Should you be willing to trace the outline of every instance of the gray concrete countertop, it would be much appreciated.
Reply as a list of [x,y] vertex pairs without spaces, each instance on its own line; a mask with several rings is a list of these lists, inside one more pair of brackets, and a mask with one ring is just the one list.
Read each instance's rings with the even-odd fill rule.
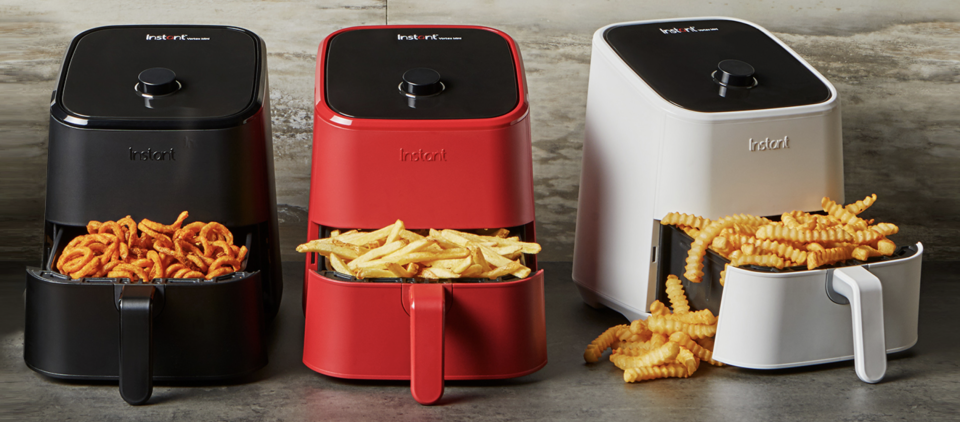
[[[314,373],[301,363],[303,319],[299,304],[303,265],[297,261],[284,264],[285,288],[282,309],[272,325],[269,365],[249,378],[227,385],[157,385],[149,405],[138,407],[128,406],[119,396],[116,383],[67,383],[46,378],[28,369],[22,360],[24,265],[0,262],[0,420],[230,420],[234,421],[327,420],[665,420],[957,420],[960,414],[960,342],[955,304],[960,298],[960,283],[956,279],[960,263],[923,263],[919,341],[913,349],[889,357],[887,376],[881,384],[871,385],[859,381],[850,362],[786,370],[762,371],[704,365],[692,378],[624,384],[621,371],[605,360],[589,365],[582,361],[583,348],[606,328],[625,321],[614,311],[593,309],[582,303],[570,279],[571,263],[545,263],[549,363],[542,371],[524,377],[500,381],[448,382],[442,403],[429,408],[416,403],[410,395],[408,382],[341,380]],[[376,347],[376,337],[370,339],[371,347]]]

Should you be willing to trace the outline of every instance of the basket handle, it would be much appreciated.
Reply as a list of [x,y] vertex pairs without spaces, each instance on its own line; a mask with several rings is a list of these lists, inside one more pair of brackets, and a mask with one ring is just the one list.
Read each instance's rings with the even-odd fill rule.
[[120,313],[120,351],[119,388],[120,394],[125,401],[132,405],[138,405],[145,404],[152,395],[153,381],[153,361],[154,355],[152,325],[153,320],[155,285],[123,285],[119,296],[118,305]]
[[886,352],[884,331],[882,287],[880,280],[866,269],[860,266],[838,268],[834,271],[832,286],[836,292],[848,299],[850,305],[852,320],[855,367],[858,377],[863,381],[869,383],[877,383],[884,377],[886,369]]
[[445,288],[441,283],[419,283],[411,286],[410,293],[411,379],[411,393],[418,402],[424,405],[434,404],[442,397],[444,389],[444,329],[446,305]]

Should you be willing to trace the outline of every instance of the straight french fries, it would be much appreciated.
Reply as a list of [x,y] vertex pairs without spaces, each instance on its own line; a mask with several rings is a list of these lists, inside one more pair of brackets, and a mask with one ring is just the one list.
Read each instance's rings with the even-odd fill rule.
[[529,276],[532,271],[521,262],[521,255],[538,253],[541,249],[538,243],[520,241],[518,237],[509,237],[509,230],[501,229],[479,231],[491,235],[482,235],[450,229],[441,230],[429,229],[427,237],[406,229],[405,222],[398,220],[393,224],[371,232],[352,230],[341,233],[335,230],[329,238],[313,240],[298,246],[296,251],[304,253],[317,253],[328,258],[327,269],[362,279],[377,278],[417,278],[436,279],[481,278],[494,279],[510,275],[523,279]]
[[[383,257],[383,259],[388,260],[395,260],[419,251],[426,248],[435,242],[428,238],[424,238],[410,243],[399,250]],[[397,260],[392,262],[398,262]]]
[[355,245],[364,245],[375,242],[379,242],[387,238],[394,228],[394,224],[372,232],[359,232],[348,235],[343,234],[337,237],[337,240]]
[[352,260],[357,258],[362,255],[361,251],[329,242],[312,241],[297,247],[298,252],[316,252],[328,257],[331,254],[336,254],[346,259]]
[[353,276],[356,273],[350,269],[338,255],[331,253],[329,257],[330,262],[334,270],[341,273]]
[[487,246],[520,246],[524,253],[532,254],[536,254],[541,251],[541,247],[539,244],[530,242],[522,242],[515,238],[502,238],[494,236],[482,236],[448,229],[443,231],[444,232],[454,234],[473,242]]
[[384,240],[384,244],[389,244],[397,240],[401,231],[405,229],[404,223],[398,219],[393,226],[390,231],[385,241]]
[[399,276],[392,272],[386,269],[376,268],[370,268],[368,269],[362,269],[358,270],[355,276],[360,279],[371,278],[395,278]]
[[383,260],[394,262],[401,264],[405,264],[413,262],[422,262],[440,259],[446,259],[463,258],[469,256],[469,250],[462,248],[442,250],[440,253],[432,252],[415,252],[402,255],[397,255],[386,257]]
[[348,267],[354,269],[356,269],[359,264],[383,257],[397,251],[406,246],[406,242],[402,240],[391,242],[377,248],[373,249],[351,261]]

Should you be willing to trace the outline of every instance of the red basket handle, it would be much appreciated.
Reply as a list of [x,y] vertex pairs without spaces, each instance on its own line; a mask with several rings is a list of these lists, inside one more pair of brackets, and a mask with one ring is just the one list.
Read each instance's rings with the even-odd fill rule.
[[410,296],[411,374],[411,393],[418,402],[424,405],[434,404],[442,397],[444,389],[444,329],[446,305],[445,301],[446,297],[444,285],[439,283],[424,283],[411,285]]

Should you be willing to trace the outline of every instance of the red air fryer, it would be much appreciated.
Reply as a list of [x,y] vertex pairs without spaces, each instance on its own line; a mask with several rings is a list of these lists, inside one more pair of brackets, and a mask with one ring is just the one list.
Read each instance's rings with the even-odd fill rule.
[[[524,241],[535,242],[530,125],[522,63],[516,43],[505,33],[489,28],[469,26],[372,26],[342,29],[327,37],[318,50],[309,240],[328,237],[333,229],[379,229],[401,218],[409,230],[452,228],[466,231],[505,227]],[[304,363],[317,372],[334,377],[358,379],[411,380],[412,395],[421,404],[433,404],[442,397],[444,380],[505,379],[536,372],[547,363],[543,279],[543,271],[537,269],[535,256],[525,255],[525,262],[534,272],[527,278],[434,280],[412,279],[353,279],[325,269],[324,256],[308,254],[304,285],[305,330]]]

